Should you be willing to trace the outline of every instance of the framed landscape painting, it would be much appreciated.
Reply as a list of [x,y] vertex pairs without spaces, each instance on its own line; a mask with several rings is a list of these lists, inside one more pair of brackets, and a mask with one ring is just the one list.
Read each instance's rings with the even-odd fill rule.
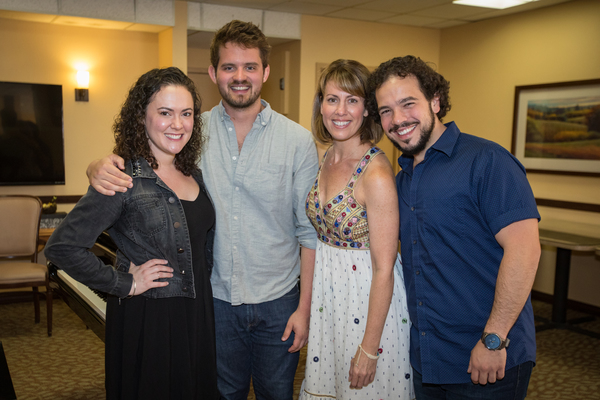
[[529,172],[538,172],[593,176],[600,176],[600,79],[525,86],[516,86],[515,91],[515,98],[512,145],[512,152]]

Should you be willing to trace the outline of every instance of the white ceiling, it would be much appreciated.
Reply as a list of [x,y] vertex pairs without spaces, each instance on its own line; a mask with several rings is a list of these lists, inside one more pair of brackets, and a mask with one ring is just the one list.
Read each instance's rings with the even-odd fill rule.
[[[572,0],[540,0],[507,9],[501,10],[452,4],[452,0],[187,0],[191,2],[283,12],[365,21],[442,29],[462,25],[482,20],[532,10]],[[188,35],[188,47],[209,49],[214,32],[208,32],[189,30]],[[290,41],[285,39],[269,38],[269,42],[274,45]]]
[[204,3],[282,12],[322,16],[354,20],[368,21],[434,28],[447,28],[495,17],[526,11],[561,3],[567,2],[572,0],[541,0],[502,10],[452,4],[452,0],[187,0],[196,3]]
[[[452,0],[186,0],[190,2],[291,13],[313,15],[336,18],[413,26],[438,29],[453,27],[478,21],[526,11],[566,2],[572,0],[540,0],[503,10],[499,10],[452,4]],[[167,26],[136,23],[61,15],[38,14],[23,12],[0,10],[0,18],[18,19],[31,21],[109,29],[118,29],[159,32],[167,28]],[[198,48],[209,48],[214,32],[188,30],[188,46]],[[274,45],[286,42],[291,39],[269,38],[269,42]],[[26,0],[35,2],[40,0]]]

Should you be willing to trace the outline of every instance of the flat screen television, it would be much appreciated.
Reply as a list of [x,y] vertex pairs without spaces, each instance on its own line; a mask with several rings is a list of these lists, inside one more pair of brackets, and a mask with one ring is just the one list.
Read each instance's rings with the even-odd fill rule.
[[27,185],[65,185],[64,149],[63,142],[63,118],[62,85],[28,83],[0,82],[0,185],[4,186]]

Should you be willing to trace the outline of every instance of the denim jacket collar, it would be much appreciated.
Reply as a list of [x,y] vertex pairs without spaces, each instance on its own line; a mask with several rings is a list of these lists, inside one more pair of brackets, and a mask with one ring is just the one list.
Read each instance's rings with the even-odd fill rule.
[[133,178],[149,178],[154,179],[158,178],[158,177],[146,159],[141,157],[136,160],[129,160],[126,165],[125,172]]
[[[126,162],[125,169],[125,173],[129,175],[133,178],[140,178],[155,179],[158,184],[167,188],[145,158],[141,157],[136,160],[130,160]],[[198,171],[191,174],[198,182],[204,184],[202,176],[201,171]]]

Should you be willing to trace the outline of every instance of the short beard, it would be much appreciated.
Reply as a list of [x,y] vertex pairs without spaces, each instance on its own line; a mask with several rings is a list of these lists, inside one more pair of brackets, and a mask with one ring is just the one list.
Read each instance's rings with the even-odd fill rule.
[[[406,156],[413,156],[419,153],[425,149],[430,138],[435,125],[435,115],[430,105],[430,124],[421,128],[422,133],[418,141],[412,148],[410,147],[403,148],[396,140],[391,140],[392,144]],[[401,128],[399,125],[395,125],[389,130],[392,132],[397,130]]]
[[246,100],[237,100],[228,92],[223,92],[219,86],[219,90],[222,98],[225,103],[226,103],[231,107],[235,109],[245,109],[253,105],[260,98],[261,92],[259,91],[253,94]]

